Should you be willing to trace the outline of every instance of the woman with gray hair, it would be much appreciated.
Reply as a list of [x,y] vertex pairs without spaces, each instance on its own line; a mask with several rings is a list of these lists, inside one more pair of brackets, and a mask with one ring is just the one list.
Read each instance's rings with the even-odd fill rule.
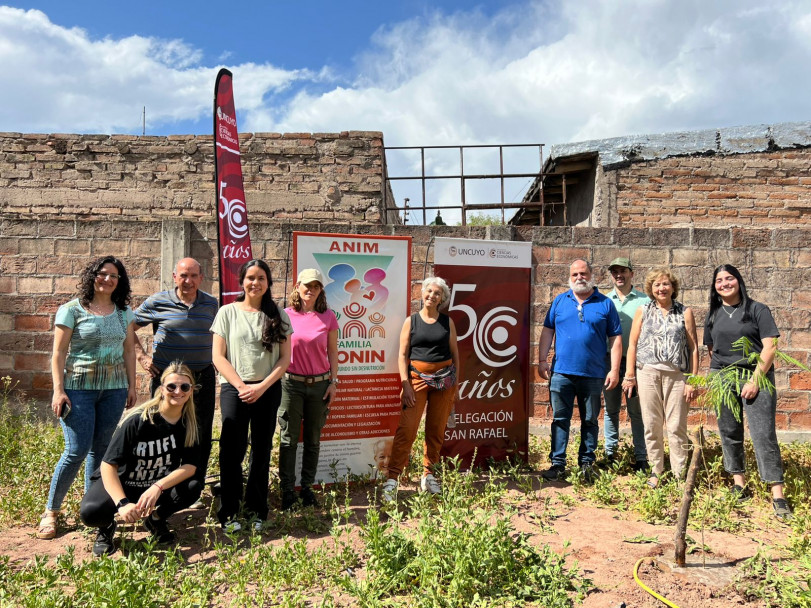
[[459,369],[459,359],[456,330],[453,321],[445,314],[439,312],[439,307],[450,299],[450,291],[445,281],[438,277],[428,277],[422,283],[422,309],[405,320],[400,337],[399,369],[402,386],[402,410],[391,453],[386,481],[383,485],[383,501],[387,503],[395,501],[398,485],[398,479],[406,465],[424,410],[426,414],[423,471],[420,486],[420,491],[438,494],[441,486],[433,473],[438,461],[448,417],[456,398]]

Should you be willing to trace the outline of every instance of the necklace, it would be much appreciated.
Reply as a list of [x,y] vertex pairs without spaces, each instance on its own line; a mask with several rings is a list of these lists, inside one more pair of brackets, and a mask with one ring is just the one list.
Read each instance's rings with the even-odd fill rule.
[[722,302],[722,307],[724,311],[728,316],[731,319],[740,306],[740,304],[738,304],[732,307],[733,308],[732,312],[727,311],[726,307]]
[[92,302],[90,302],[87,307],[92,313],[98,316],[104,316],[108,315],[112,311],[108,308],[107,310],[102,309],[100,306],[96,305]]

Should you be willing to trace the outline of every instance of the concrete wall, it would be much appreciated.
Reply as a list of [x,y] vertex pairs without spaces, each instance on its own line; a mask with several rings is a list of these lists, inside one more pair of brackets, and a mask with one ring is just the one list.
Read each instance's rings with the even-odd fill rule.
[[[705,315],[712,268],[725,261],[740,267],[753,297],[771,306],[782,335],[781,347],[806,364],[811,356],[811,249],[811,230],[760,228],[690,229],[522,227],[419,227],[385,226],[356,223],[338,226],[331,222],[283,223],[254,219],[250,230],[255,253],[270,262],[274,280],[273,295],[280,300],[287,290],[283,279],[290,274],[288,244],[292,230],[412,236],[414,255],[412,273],[415,283],[423,277],[423,265],[427,255],[429,274],[434,252],[428,247],[432,236],[528,241],[533,243],[532,327],[533,365],[531,372],[535,416],[549,417],[548,391],[535,372],[540,324],[552,298],[566,288],[568,265],[575,256],[594,260],[600,285],[605,289],[610,281],[604,266],[615,257],[629,255],[637,266],[636,279],[640,284],[649,266],[670,264],[682,280],[682,301],[693,307],[700,321]],[[91,257],[110,254],[123,258],[131,276],[136,303],[161,287],[160,254],[164,228],[161,218],[132,219],[119,217],[34,219],[3,215],[0,226],[0,375],[11,375],[30,396],[42,400],[50,398],[49,362],[55,309],[73,296],[77,275]],[[783,368],[778,371],[779,406],[778,424],[781,429],[811,429],[811,374]],[[201,262],[208,277],[203,287],[211,292],[216,272],[216,226],[209,218],[188,223],[190,253]]]

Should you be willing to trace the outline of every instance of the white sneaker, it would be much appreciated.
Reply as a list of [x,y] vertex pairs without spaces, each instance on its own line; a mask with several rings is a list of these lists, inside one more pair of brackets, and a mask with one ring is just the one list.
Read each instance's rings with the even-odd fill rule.
[[264,522],[260,520],[258,520],[253,522],[253,528],[254,532],[261,532],[263,528],[264,524]]
[[226,533],[233,534],[240,532],[242,529],[240,522],[236,520],[232,520],[223,525],[223,529]]
[[398,481],[394,479],[389,479],[384,482],[382,489],[382,502],[386,504],[392,503],[396,501],[398,488]]
[[425,474],[421,479],[420,488],[422,492],[427,492],[431,494],[438,494],[442,491],[439,483],[437,479],[431,474]]

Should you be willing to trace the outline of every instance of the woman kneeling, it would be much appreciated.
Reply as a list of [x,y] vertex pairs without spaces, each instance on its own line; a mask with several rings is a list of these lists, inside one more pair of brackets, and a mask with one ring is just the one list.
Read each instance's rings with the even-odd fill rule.
[[191,479],[195,472],[199,456],[199,446],[193,396],[194,381],[191,371],[179,361],[168,366],[162,375],[160,388],[154,397],[128,415],[114,434],[100,467],[93,476],[93,482],[81,504],[80,517],[86,525],[99,528],[92,550],[95,557],[115,553],[114,535],[117,527],[116,514],[126,523],[133,523],[143,518],[145,527],[158,543],[170,543],[175,538],[165,522],[168,517],[194,503],[199,497],[203,486],[199,481]]

